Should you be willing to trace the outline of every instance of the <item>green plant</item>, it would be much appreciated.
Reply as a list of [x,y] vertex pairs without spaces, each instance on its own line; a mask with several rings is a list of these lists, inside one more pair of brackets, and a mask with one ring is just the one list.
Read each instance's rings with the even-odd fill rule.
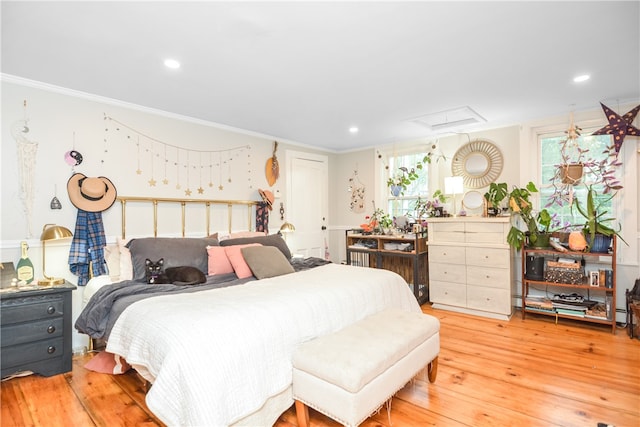
[[[404,193],[407,189],[408,185],[418,178],[418,174],[413,167],[410,171],[407,167],[398,167],[399,172],[388,178],[387,183],[387,187],[400,187],[401,189],[400,194],[404,195]],[[423,167],[420,163],[420,169]]]
[[506,182],[499,183],[493,182],[489,186],[488,191],[484,195],[488,207],[491,207],[495,209],[499,209],[502,201],[507,197],[508,193],[508,187]]
[[512,225],[507,236],[507,242],[516,249],[520,249],[528,236],[530,245],[536,245],[541,235],[545,235],[551,232],[550,227],[552,223],[552,218],[548,211],[544,209],[537,213],[533,210],[533,206],[531,200],[532,193],[537,193],[538,190],[533,182],[529,182],[526,187],[522,188],[514,187],[509,194],[509,209],[512,215],[520,218],[524,223],[526,227],[526,231],[522,230],[515,225]]
[[589,250],[595,241],[596,234],[601,234],[611,238],[614,235],[618,236],[624,243],[628,245],[624,240],[620,234],[620,226],[617,231],[608,225],[615,218],[603,218],[609,213],[602,210],[602,206],[610,201],[617,193],[611,193],[605,198],[596,203],[598,195],[592,184],[588,188],[586,206],[583,206],[578,199],[574,199],[573,205],[577,210],[586,220],[583,227],[583,233],[587,237],[587,242]]
[[418,198],[415,203],[413,207],[415,214],[415,219],[421,219],[425,217],[432,216],[435,208],[446,202],[447,198],[441,190],[436,190],[432,196],[433,200]]

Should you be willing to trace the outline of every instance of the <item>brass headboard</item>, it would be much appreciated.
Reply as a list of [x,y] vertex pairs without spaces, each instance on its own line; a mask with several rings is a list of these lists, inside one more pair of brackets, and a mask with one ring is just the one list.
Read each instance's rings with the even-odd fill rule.
[[122,222],[121,227],[123,240],[126,236],[126,207],[128,202],[146,202],[151,204],[153,208],[153,227],[154,237],[157,237],[158,229],[158,204],[162,203],[173,204],[181,204],[181,227],[182,237],[185,237],[186,209],[186,204],[200,204],[206,206],[206,234],[210,235],[210,211],[211,205],[227,205],[228,217],[228,228],[230,233],[232,230],[232,215],[234,206],[247,206],[247,230],[252,230],[252,216],[253,212],[251,207],[261,202],[255,201],[229,200],[195,199],[161,198],[146,197],[117,196],[117,200],[121,202],[122,216]]

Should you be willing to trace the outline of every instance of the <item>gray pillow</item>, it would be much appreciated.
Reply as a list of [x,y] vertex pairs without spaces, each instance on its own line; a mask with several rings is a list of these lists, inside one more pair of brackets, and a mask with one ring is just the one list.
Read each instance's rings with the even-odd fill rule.
[[285,241],[281,236],[276,234],[272,235],[241,238],[228,239],[220,241],[220,246],[229,246],[253,243],[258,243],[264,246],[274,246],[278,248],[283,254],[287,260],[291,260],[291,253]]
[[164,257],[164,265],[165,269],[170,267],[189,266],[195,267],[201,271],[206,275],[208,271],[208,256],[206,246],[218,246],[218,239],[206,238],[171,238],[145,238],[133,239],[126,245],[129,249],[131,253],[134,280],[141,280],[145,278],[145,260],[148,258],[154,262]]
[[295,272],[295,270],[279,249],[273,246],[252,246],[242,248],[241,252],[245,261],[251,270],[253,274],[257,279],[261,279],[278,276]]

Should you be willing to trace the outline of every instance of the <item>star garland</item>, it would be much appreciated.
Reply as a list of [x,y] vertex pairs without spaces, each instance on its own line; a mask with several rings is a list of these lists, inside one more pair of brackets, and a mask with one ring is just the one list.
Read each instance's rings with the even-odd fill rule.
[[[163,176],[162,183],[168,186],[171,167],[175,168],[175,189],[181,192],[183,183],[180,179],[186,179],[185,195],[190,196],[193,192],[190,186],[190,178],[197,178],[199,183],[196,194],[205,194],[205,188],[202,181],[203,169],[209,168],[209,190],[214,188],[214,169],[218,170],[219,181],[218,190],[224,190],[222,175],[226,172],[226,181],[229,183],[233,182],[232,174],[243,174],[242,169],[231,165],[241,153],[247,152],[246,161],[246,174],[248,187],[252,188],[251,176],[250,145],[240,146],[215,150],[197,150],[183,147],[160,140],[137,130],[130,126],[104,113],[105,128],[104,146],[106,153],[109,137],[113,137],[114,133],[109,133],[112,129],[124,136],[127,142],[135,141],[137,156],[137,168],[135,172],[138,176],[144,174],[141,164],[148,164],[150,173],[147,182],[150,187],[156,187],[155,167],[157,162],[163,165]],[[217,153],[217,162],[212,161]],[[185,169],[184,175],[181,174],[181,169]],[[171,149],[176,150],[173,154]]]

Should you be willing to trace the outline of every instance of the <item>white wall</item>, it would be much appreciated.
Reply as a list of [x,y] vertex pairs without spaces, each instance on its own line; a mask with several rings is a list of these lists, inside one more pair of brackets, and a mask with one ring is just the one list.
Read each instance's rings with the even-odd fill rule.
[[[155,187],[150,186],[150,154],[143,152],[139,160],[137,146],[131,139],[137,139],[136,133],[105,119],[105,115],[116,119],[149,137],[190,150],[218,150],[246,146],[250,147],[233,160],[229,173],[223,173],[223,190],[218,190],[219,176],[214,175],[214,188],[208,188],[209,176],[207,172],[203,179],[204,195],[196,193],[200,183],[198,169],[190,175],[189,186],[193,192],[190,198],[236,200],[261,200],[257,188],[268,188],[273,191],[279,190],[284,198],[286,174],[285,168],[281,167],[281,177],[273,187],[268,186],[265,176],[265,162],[272,154],[274,138],[220,127],[204,122],[146,109],[98,97],[32,83],[12,82],[5,79],[1,83],[2,105],[0,197],[1,217],[0,260],[18,263],[20,241],[26,240],[30,247],[29,254],[35,268],[36,277],[42,277],[42,253],[39,238],[44,224],[55,223],[74,231],[77,209],[70,203],[66,188],[67,181],[74,171],[65,161],[64,154],[75,148],[85,159],[74,170],[89,176],[107,176],[115,185],[119,195],[185,198],[186,174],[182,174],[180,191],[176,189],[177,178],[170,172],[168,185],[163,185],[164,169],[156,162],[153,167],[154,177],[158,182]],[[32,234],[28,230],[25,212],[20,199],[17,148],[11,132],[12,126],[24,118],[23,103],[26,99],[29,131],[25,137],[38,143],[34,172],[34,199],[32,215]],[[67,261],[70,241],[47,244],[47,273],[75,283],[75,276],[69,272]],[[127,215],[127,236],[152,235],[152,211],[148,210],[145,214],[131,213]],[[108,242],[113,243],[121,231],[120,207],[117,203],[102,214]],[[179,212],[175,218],[159,218],[161,235],[180,235]],[[247,228],[246,210],[234,216],[233,228],[238,230]],[[205,222],[194,225],[187,221],[187,235],[204,235]],[[73,292],[74,320],[79,314],[83,288]],[[226,231],[227,210],[223,206],[223,213],[211,223],[220,219],[219,228]],[[279,214],[270,217],[271,233],[281,225]],[[63,209],[53,211],[49,205],[55,194],[60,201]],[[85,345],[85,339],[77,333],[74,337],[74,349]],[[280,142],[278,153],[295,146]],[[316,151],[295,145],[297,150]],[[138,167],[144,171],[140,176],[136,172]],[[230,175],[233,182],[226,181]]]

